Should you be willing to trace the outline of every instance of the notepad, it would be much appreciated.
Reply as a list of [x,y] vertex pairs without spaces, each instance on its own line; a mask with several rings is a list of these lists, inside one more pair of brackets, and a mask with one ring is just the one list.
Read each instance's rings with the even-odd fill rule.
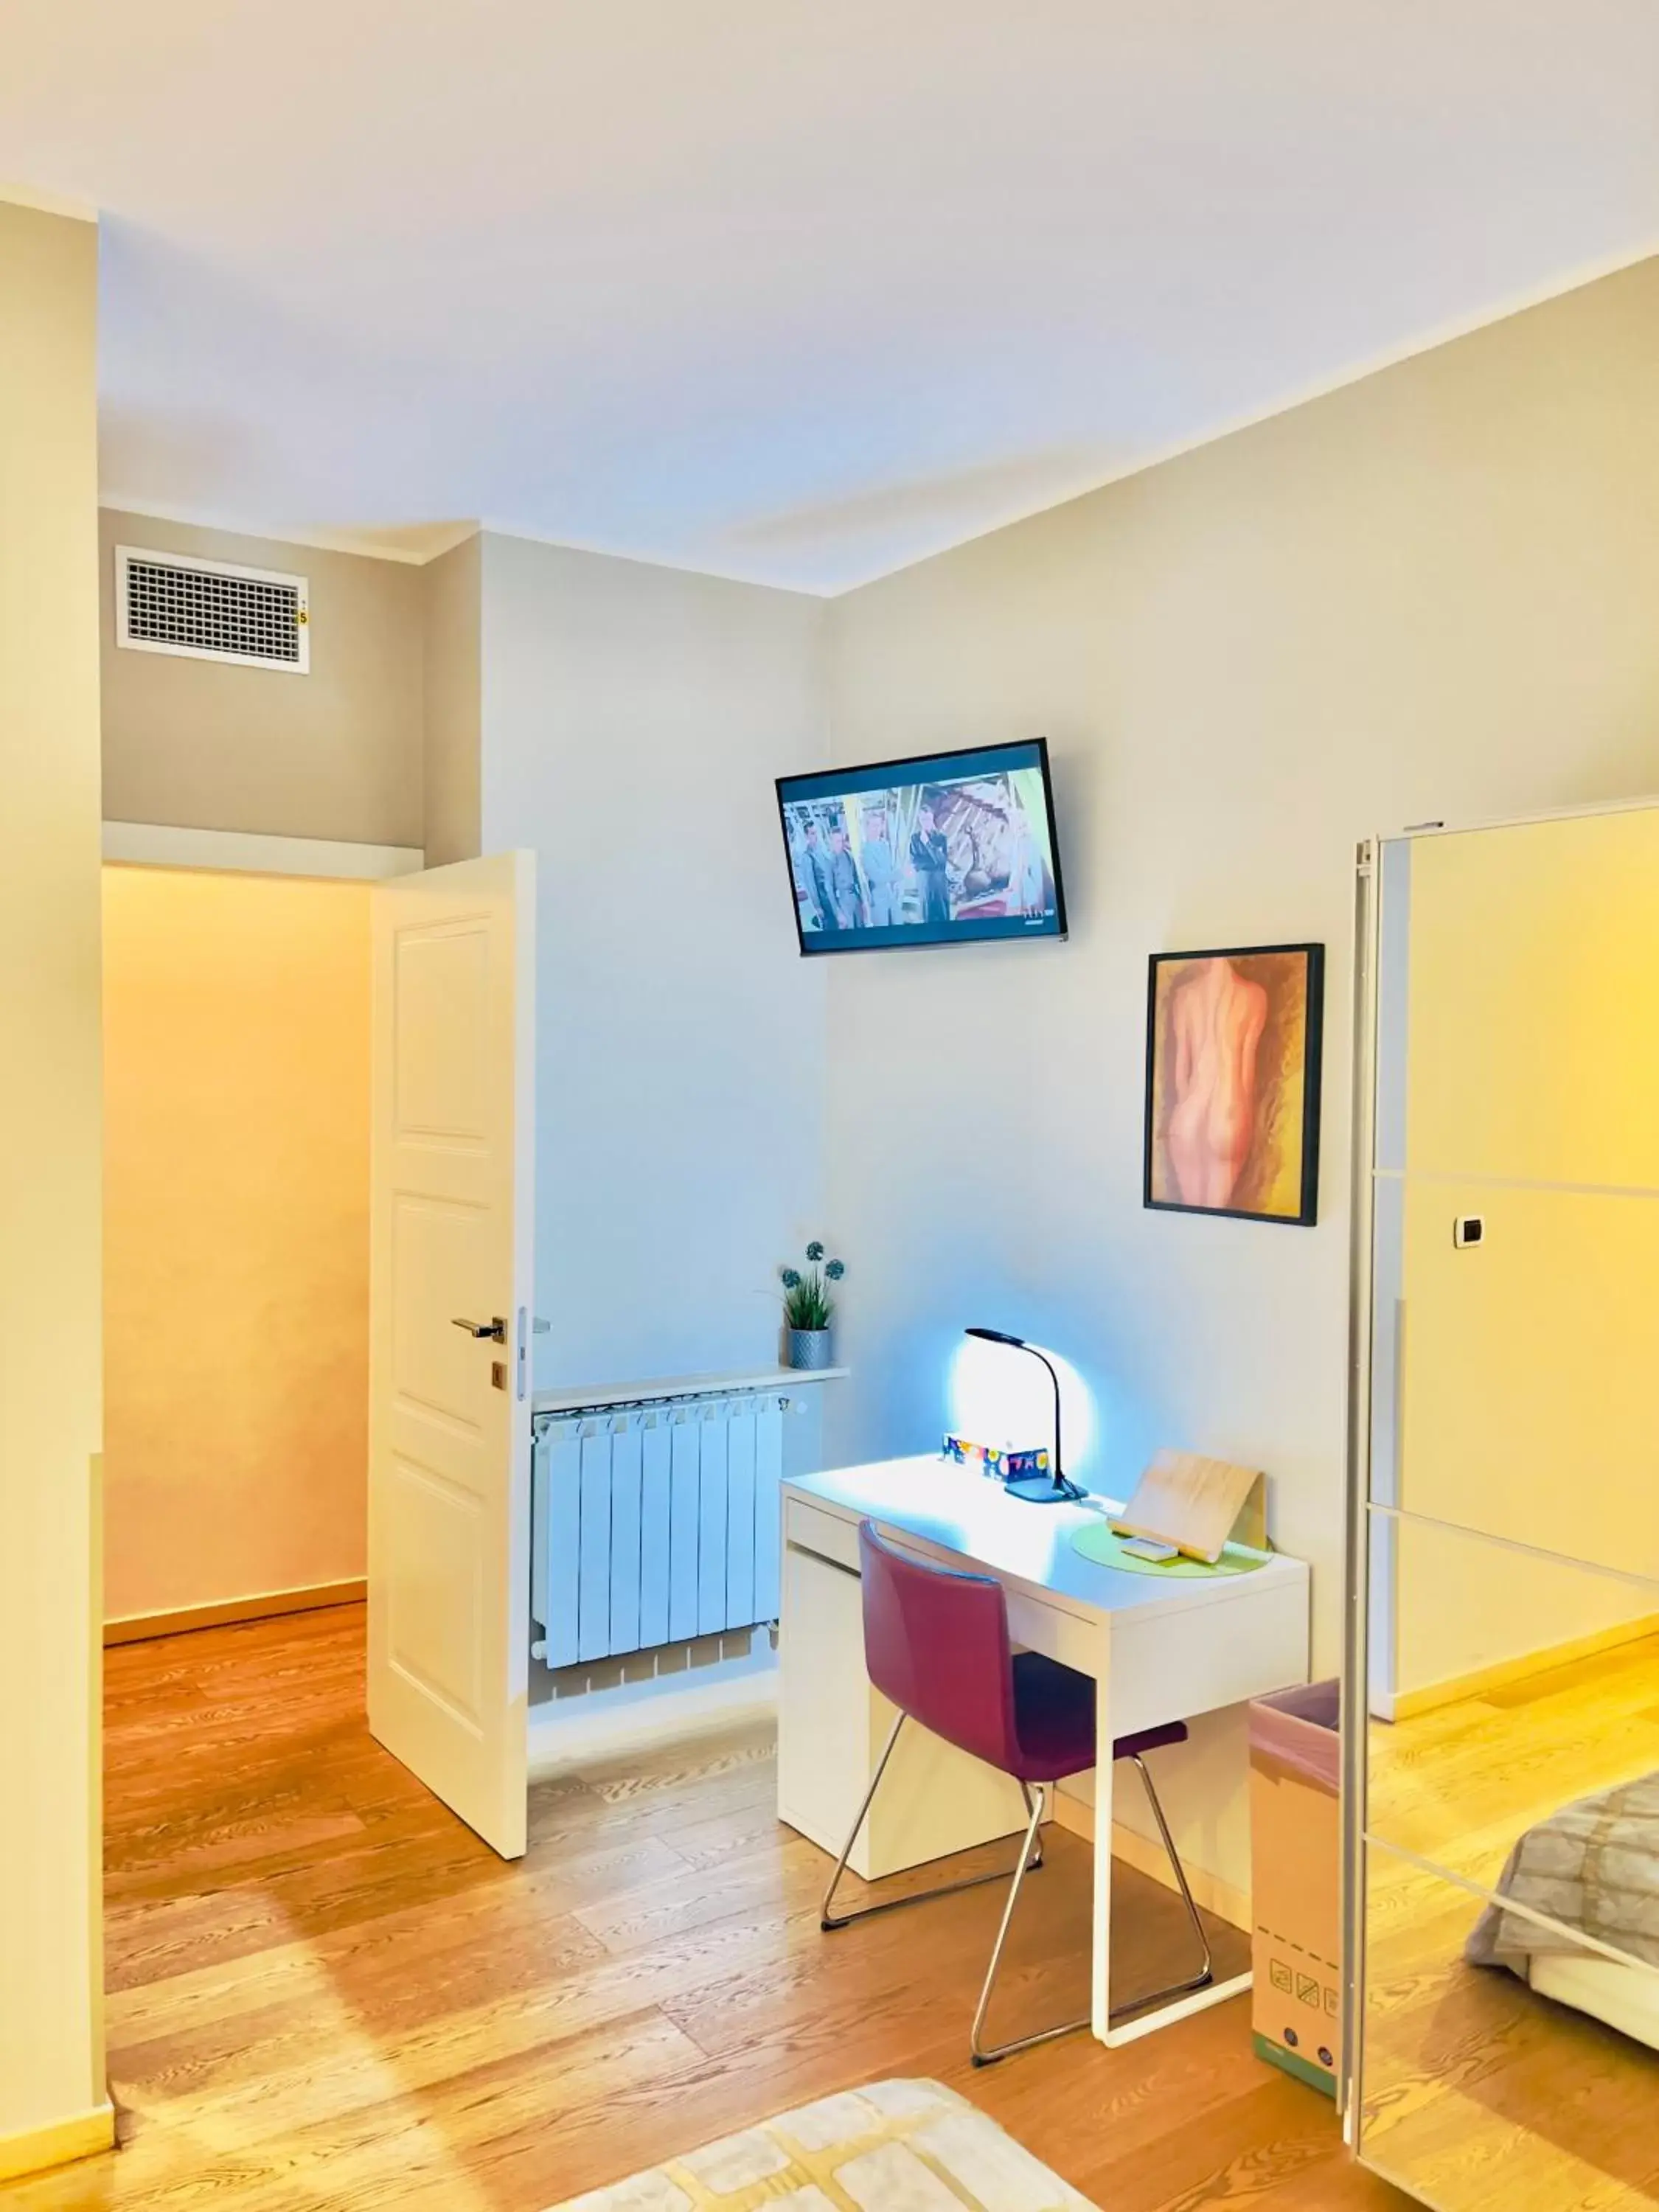
[[1121,1548],[1123,1552],[1138,1559],[1160,1563],[1179,1556],[1178,1547],[1174,1544],[1144,1537],[1129,1537],[1122,1540]]

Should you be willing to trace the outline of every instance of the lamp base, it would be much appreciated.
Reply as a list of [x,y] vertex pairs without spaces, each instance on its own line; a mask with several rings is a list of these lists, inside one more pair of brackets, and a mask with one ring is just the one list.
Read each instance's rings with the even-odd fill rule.
[[1005,1495],[1035,1504],[1055,1504],[1077,1502],[1084,1494],[1079,1486],[1061,1474],[1049,1475],[1045,1474],[1020,1476],[1004,1483]]

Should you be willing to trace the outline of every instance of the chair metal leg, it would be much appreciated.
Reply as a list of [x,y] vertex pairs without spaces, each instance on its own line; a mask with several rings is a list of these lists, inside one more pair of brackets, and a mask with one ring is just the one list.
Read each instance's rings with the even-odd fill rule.
[[1030,1791],[1026,1791],[1030,1816],[1019,1863],[1014,1872],[1002,1918],[970,2033],[970,2049],[973,2065],[977,2068],[990,2065],[1011,2054],[1066,2036],[1091,2025],[1091,2015],[993,2046],[986,2046],[981,2037],[1000,1966],[1004,1949],[1041,1820],[1042,1799],[1031,1803]]
[[[1043,1801],[1021,1783],[1029,1819],[970,2033],[970,2052],[975,2067],[988,2066],[1010,2055],[1078,2033],[1091,2025],[1091,2014],[996,2045],[986,2045],[982,2036],[1025,1874],[1040,1869],[1043,1863],[1039,1837]],[[908,1717],[897,1715],[827,1889],[821,1910],[821,1929],[830,1933],[859,1920],[1005,1879],[1000,1873],[991,1873],[878,1901],[837,1916],[831,1911],[836,1893]],[[1152,1777],[1142,1756],[1132,1759],[1140,1774],[1152,1814],[1203,1960],[1200,1971],[1191,1978],[1145,1995],[1111,2010],[1113,2022],[1207,1986],[1213,1979],[1212,1954]]]
[[1151,1776],[1143,1757],[1134,1753],[1133,1762],[1140,1773],[1150,1805],[1181,1896],[1202,1955],[1200,1972],[1192,1978],[1149,1993],[1111,2010],[1110,2019],[1115,2021],[1207,1986],[1213,1979],[1212,1953]]
[[[862,1919],[1006,1879],[1001,1869],[881,1900],[836,1916],[832,1910],[835,1895],[908,1717],[901,1711],[896,1717],[827,1889],[821,1907],[821,1930],[830,1933]],[[1033,1857],[1030,1839],[1039,1823],[1042,1807],[1040,1796],[1034,1802],[1030,1790],[1023,1782],[1020,1786],[1030,1817],[1015,1882],[1026,1872],[1038,1870],[1043,1863],[1039,1842]]]

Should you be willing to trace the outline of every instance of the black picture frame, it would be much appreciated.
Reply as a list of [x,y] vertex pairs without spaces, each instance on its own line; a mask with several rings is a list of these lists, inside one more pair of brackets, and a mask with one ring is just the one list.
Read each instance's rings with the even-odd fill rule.
[[[1148,957],[1144,1109],[1143,1204],[1147,1209],[1247,1220],[1276,1225],[1316,1226],[1322,1080],[1325,947],[1322,943],[1299,942],[1158,952]],[[1303,1049],[1299,1207],[1294,1214],[1249,1206],[1211,1205],[1155,1194],[1158,1150],[1161,1144],[1159,1087],[1161,1036],[1160,975],[1164,969],[1186,963],[1256,961],[1298,956],[1305,961]],[[1249,1164],[1248,1153],[1239,1172]]]

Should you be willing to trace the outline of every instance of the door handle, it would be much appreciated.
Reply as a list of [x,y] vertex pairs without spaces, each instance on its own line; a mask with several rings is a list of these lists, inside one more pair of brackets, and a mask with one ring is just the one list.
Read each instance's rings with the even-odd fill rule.
[[505,1344],[507,1340],[507,1323],[504,1318],[496,1316],[489,1324],[479,1324],[465,1318],[455,1317],[451,1324],[466,1332],[474,1339]]

